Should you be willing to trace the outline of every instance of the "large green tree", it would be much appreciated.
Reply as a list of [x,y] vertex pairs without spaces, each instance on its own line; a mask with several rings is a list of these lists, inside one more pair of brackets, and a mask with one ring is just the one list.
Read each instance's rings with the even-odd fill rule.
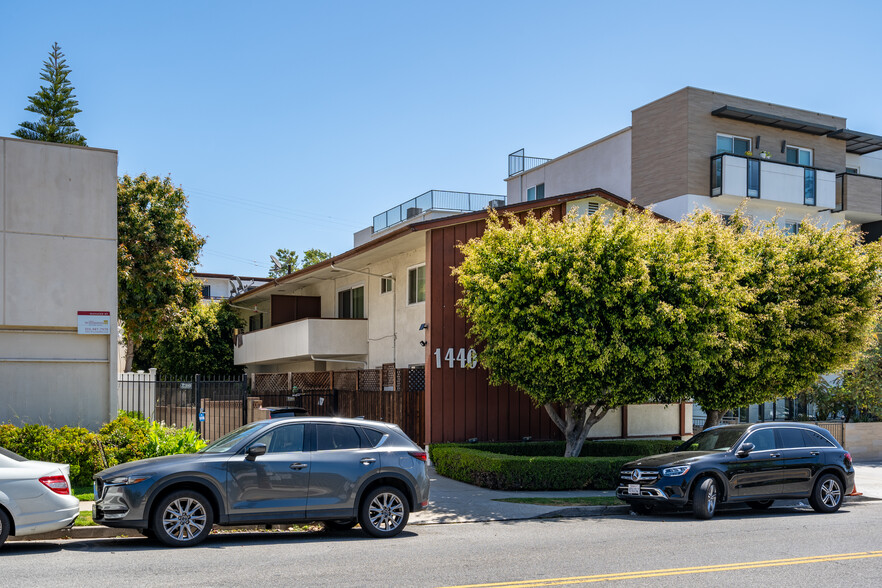
[[201,283],[192,277],[204,239],[197,234],[187,218],[187,198],[182,189],[173,185],[171,179],[142,174],[134,178],[125,175],[118,182],[118,300],[119,316],[127,346],[127,360],[126,371],[130,371],[132,359],[137,348],[145,339],[157,339],[164,328],[179,317],[184,309],[192,307],[200,299]]
[[78,103],[73,92],[74,88],[68,78],[71,70],[66,64],[66,60],[57,43],[53,43],[48,60],[43,62],[41,78],[47,85],[41,85],[39,91],[28,99],[30,103],[25,109],[30,112],[40,115],[40,119],[36,122],[27,121],[20,123],[20,128],[14,131],[13,135],[25,139],[86,146],[86,139],[79,132],[74,122],[74,116],[82,111],[77,107]]
[[301,263],[297,251],[280,248],[273,255],[279,262],[280,267],[275,267],[271,268],[268,275],[273,278],[283,276],[299,269],[305,268],[330,258],[331,254],[315,248],[309,249],[303,252],[303,259]]
[[233,310],[227,301],[199,304],[182,312],[178,319],[166,325],[153,349],[155,366],[162,374],[182,374],[221,375],[242,373],[242,368],[233,363],[233,345],[235,330],[243,328],[243,321]]
[[706,426],[718,424],[726,411],[737,407],[796,395],[817,380],[820,374],[838,371],[852,362],[856,354],[868,345],[879,314],[879,302],[882,295],[882,267],[879,243],[862,244],[859,230],[842,223],[828,228],[806,220],[796,235],[783,233],[774,222],[752,224],[739,210],[728,225],[707,212],[694,215],[689,221],[696,230],[728,236],[735,242],[741,259],[737,289],[744,296],[738,307],[738,330],[724,333],[729,361],[716,363],[689,387],[692,397],[708,414]]
[[[461,246],[465,261],[453,272],[463,290],[458,309],[470,322],[469,336],[478,344],[480,364],[489,370],[490,383],[515,385],[545,410],[566,438],[565,456],[577,456],[592,426],[614,408],[633,403],[680,400],[683,391],[715,362],[726,360],[726,347],[719,335],[721,326],[735,321],[738,293],[734,290],[737,260],[727,240],[674,225],[664,226],[649,214],[630,211],[615,215],[606,210],[591,216],[552,222],[549,216],[519,220],[512,215],[501,220],[492,212],[484,235]],[[706,260],[716,258],[720,271]],[[712,249],[725,250],[711,256]]]

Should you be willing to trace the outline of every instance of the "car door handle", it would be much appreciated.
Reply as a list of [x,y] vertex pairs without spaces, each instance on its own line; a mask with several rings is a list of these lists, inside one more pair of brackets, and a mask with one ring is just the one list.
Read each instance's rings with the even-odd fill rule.
[[290,464],[289,468],[293,470],[301,470],[307,467],[309,465],[305,463],[295,462]]
[[772,453],[774,454],[770,454],[770,457],[773,458],[780,458],[781,456],[781,454],[780,453],[776,454]]
[[377,460],[375,458],[371,458],[367,457],[361,459],[361,463],[364,465],[368,465],[373,463]]
[[820,455],[820,452],[818,451],[811,451],[809,455],[816,456]]

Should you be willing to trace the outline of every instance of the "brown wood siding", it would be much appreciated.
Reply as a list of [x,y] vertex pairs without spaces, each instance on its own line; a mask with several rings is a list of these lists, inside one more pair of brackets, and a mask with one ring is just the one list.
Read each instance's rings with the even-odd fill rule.
[[882,213],[882,179],[873,177],[850,174],[843,174],[837,181],[842,183],[841,189],[844,195],[844,210],[851,212],[864,212],[876,214]]
[[[456,303],[462,292],[450,272],[463,260],[457,245],[483,234],[487,222],[483,218],[464,223],[427,230],[427,319],[428,325],[426,365],[426,405],[428,413],[426,421],[426,439],[428,443],[461,442],[473,438],[481,440],[518,440],[528,436],[538,440],[560,438],[559,432],[543,409],[534,407],[528,396],[508,385],[490,386],[487,372],[480,367],[462,369],[456,361],[450,369],[445,358],[448,348],[456,355],[461,348],[467,351],[472,346],[467,338],[468,322],[456,313]],[[536,210],[537,215],[551,209],[553,219],[559,221],[565,214],[566,203],[557,203]],[[435,349],[441,352],[441,368],[437,367]],[[530,212],[520,212],[522,218]]]
[[685,89],[632,111],[632,160],[631,177],[632,199],[635,204],[646,206],[687,192],[687,150],[688,132],[687,117],[688,93]]

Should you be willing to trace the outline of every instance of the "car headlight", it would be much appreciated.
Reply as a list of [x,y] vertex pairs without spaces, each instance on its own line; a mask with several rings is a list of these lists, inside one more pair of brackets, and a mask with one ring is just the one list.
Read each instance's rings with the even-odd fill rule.
[[135,484],[147,479],[147,476],[121,476],[108,479],[105,483],[107,485],[126,485]]
[[691,466],[678,466],[662,469],[662,476],[667,477],[673,477],[685,475],[689,470]]

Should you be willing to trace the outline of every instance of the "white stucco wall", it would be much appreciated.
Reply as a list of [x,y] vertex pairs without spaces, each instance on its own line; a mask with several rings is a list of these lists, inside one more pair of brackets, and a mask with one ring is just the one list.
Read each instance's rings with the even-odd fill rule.
[[631,129],[627,128],[561,156],[541,166],[507,179],[507,205],[526,201],[528,188],[541,183],[545,183],[545,198],[596,188],[602,188],[622,198],[631,199]]
[[[78,425],[96,429],[116,414],[117,339],[116,218],[117,153],[109,150],[0,138],[0,327],[0,422],[41,423],[53,426]],[[77,311],[109,311],[110,335],[77,335]]]
[[882,177],[882,151],[877,151],[863,155],[846,154],[846,167],[858,167],[860,175],[866,175],[878,177]]
[[740,205],[744,204],[746,213],[756,221],[768,221],[778,216],[778,223],[782,228],[787,221],[801,222],[808,218],[815,219],[822,223],[836,223],[828,210],[819,212],[803,205],[756,199],[745,199],[729,196],[711,197],[700,195],[688,194],[654,204],[652,210],[674,220],[681,220],[694,210],[707,208],[719,214],[732,214]]

